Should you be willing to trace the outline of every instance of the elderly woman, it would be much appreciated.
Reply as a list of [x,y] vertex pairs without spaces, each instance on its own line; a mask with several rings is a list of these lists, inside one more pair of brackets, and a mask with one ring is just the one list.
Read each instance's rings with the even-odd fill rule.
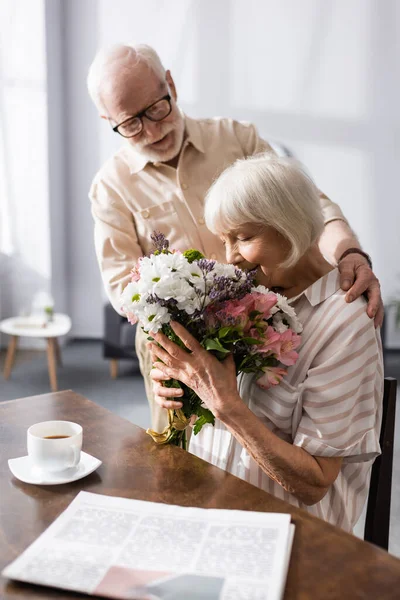
[[174,328],[192,354],[186,353],[160,333],[154,337],[162,348],[152,344],[153,355],[162,360],[152,372],[157,403],[166,408],[180,408],[179,396],[182,390],[162,387],[162,379],[176,378],[192,388],[216,416],[215,426],[208,425],[189,442],[192,453],[325,520],[350,531],[358,519],[367,495],[369,475],[373,460],[380,453],[379,438],[383,376],[380,336],[366,313],[364,300],[360,298],[351,304],[345,302],[345,293],[340,288],[338,270],[326,261],[319,249],[318,242],[323,226],[316,187],[298,164],[284,159],[259,156],[237,162],[222,174],[209,191],[205,209],[207,227],[219,235],[225,244],[227,261],[241,267],[259,266],[258,282],[287,297],[304,326],[298,361],[289,368],[281,384],[266,390],[258,387],[256,376],[245,374],[236,379],[232,356],[221,363],[197,343],[184,328],[176,324]]

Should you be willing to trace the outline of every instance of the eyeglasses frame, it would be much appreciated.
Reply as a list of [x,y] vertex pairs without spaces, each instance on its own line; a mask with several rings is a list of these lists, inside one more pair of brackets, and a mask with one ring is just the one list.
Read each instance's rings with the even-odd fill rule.
[[[112,130],[122,136],[129,139],[138,135],[143,131],[143,117],[145,117],[149,120],[153,122],[159,122],[165,119],[171,114],[172,110],[171,97],[169,93],[164,96],[153,103],[135,115],[129,117],[122,122],[113,127],[112,126]],[[152,108],[156,104],[163,100],[167,100],[170,108],[168,113],[161,119],[154,119],[146,115],[146,112]],[[124,135],[119,131],[119,127],[120,127],[129,121],[136,118],[140,119],[141,125],[141,129],[136,134],[129,136]]]

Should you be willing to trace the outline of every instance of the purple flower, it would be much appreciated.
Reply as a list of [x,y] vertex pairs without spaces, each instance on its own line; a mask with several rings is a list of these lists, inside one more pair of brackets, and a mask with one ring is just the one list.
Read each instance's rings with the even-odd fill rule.
[[215,263],[217,261],[206,259],[205,258],[198,261],[197,260],[197,264],[201,270],[205,273],[209,273],[214,269]]
[[176,307],[177,303],[177,299],[171,298],[167,300],[159,298],[156,294],[149,294],[149,295],[145,301],[149,304],[157,304],[160,306],[168,308],[170,310]]
[[169,247],[169,242],[166,238],[164,234],[156,230],[151,234],[151,239],[157,251],[160,252],[167,251]]
[[237,279],[235,280],[225,276],[219,276],[214,278],[213,286],[209,294],[210,300],[221,302],[227,300],[235,299],[239,300],[251,291],[254,283],[254,271],[250,271],[246,273],[246,279],[242,282],[239,283],[240,277],[242,277],[242,272],[237,269]]

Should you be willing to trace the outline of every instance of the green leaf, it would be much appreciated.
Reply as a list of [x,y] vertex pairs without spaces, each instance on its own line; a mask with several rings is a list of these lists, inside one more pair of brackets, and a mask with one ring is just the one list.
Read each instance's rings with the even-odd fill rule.
[[249,337],[245,337],[241,339],[243,341],[250,345],[256,345],[254,344],[262,345],[263,343],[264,342],[255,338]]
[[169,379],[171,380],[166,380],[163,382],[163,386],[169,388],[178,388],[176,389],[182,388],[182,387],[179,381],[175,379]]
[[224,347],[218,339],[214,338],[212,339],[207,339],[205,342],[205,346],[204,346],[206,350],[214,350],[220,352],[224,354],[228,354],[231,352],[230,351],[224,348]]
[[236,332],[236,330],[234,327],[230,326],[228,326],[221,328],[218,332],[218,337],[221,339],[225,337],[230,333]]
[[200,406],[195,413],[199,416],[194,425],[193,430],[194,435],[197,435],[205,424],[208,423],[215,424],[215,417],[209,409]]

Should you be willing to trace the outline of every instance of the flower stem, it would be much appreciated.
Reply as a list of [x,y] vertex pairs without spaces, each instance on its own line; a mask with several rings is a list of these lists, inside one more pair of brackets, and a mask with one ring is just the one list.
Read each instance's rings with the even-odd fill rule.
[[187,450],[187,445],[186,428],[182,433],[181,444],[182,442],[182,448],[185,450]]

